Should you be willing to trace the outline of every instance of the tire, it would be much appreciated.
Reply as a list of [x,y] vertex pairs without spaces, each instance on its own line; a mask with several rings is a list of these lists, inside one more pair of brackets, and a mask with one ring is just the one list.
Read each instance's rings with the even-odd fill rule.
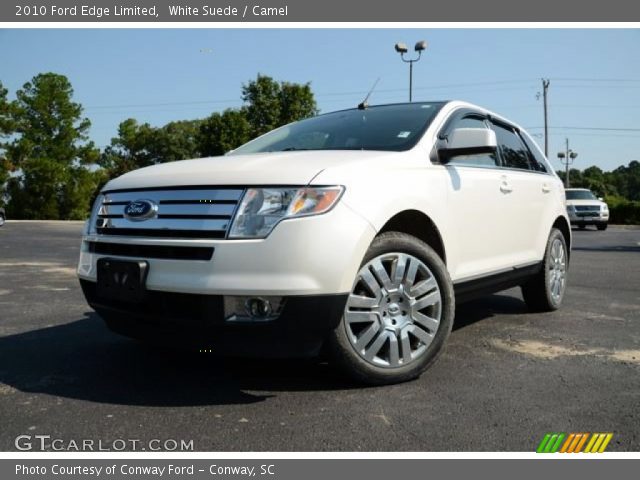
[[375,238],[365,255],[339,325],[330,335],[327,344],[330,359],[354,379],[365,384],[376,385],[392,384],[415,379],[434,363],[441,353],[452,328],[455,308],[454,290],[446,266],[436,252],[425,243],[410,235],[397,232],[386,232]]
[[606,224],[599,224],[598,223],[597,228],[599,231],[603,231],[607,229],[608,225],[608,224],[604,223]]
[[586,225],[584,224],[579,224],[578,226],[580,230],[584,230],[586,229]]
[[5,223],[5,219],[4,215],[0,214],[0,227],[2,227]]
[[559,308],[565,295],[568,267],[568,253],[565,238],[560,230],[553,228],[548,239],[543,260],[543,268],[525,284],[521,286],[523,297],[530,310],[537,312],[553,311]]

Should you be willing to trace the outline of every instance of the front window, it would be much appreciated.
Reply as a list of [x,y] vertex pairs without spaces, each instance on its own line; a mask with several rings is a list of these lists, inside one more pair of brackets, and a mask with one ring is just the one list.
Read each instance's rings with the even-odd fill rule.
[[346,110],[322,115],[290,124],[272,131],[236,149],[230,155],[248,154],[267,152],[309,150],[366,150],[405,151],[416,145],[444,103],[419,103],[377,106],[364,109]]
[[566,190],[566,200],[598,200],[595,196],[591,191],[587,190]]

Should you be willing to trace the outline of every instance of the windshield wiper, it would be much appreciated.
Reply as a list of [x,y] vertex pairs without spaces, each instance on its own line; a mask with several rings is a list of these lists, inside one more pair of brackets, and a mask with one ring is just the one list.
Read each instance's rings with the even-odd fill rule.
[[281,150],[279,151],[299,151],[310,150],[306,148],[288,147]]

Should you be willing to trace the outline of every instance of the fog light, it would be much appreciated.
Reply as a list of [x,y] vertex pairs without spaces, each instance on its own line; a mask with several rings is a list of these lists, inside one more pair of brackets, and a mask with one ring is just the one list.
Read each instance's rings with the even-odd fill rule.
[[280,315],[284,301],[283,297],[267,296],[258,297],[236,296],[224,296],[224,311],[225,321],[232,322],[261,322],[275,320]]
[[272,313],[272,307],[269,301],[262,298],[249,298],[245,303],[245,308],[248,314],[253,318],[259,319],[266,318]]

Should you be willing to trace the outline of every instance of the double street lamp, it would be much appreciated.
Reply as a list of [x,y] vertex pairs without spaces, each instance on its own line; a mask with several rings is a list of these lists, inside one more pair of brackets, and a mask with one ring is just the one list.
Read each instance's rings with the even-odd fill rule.
[[565,166],[565,188],[570,188],[569,171],[569,167],[573,162],[578,155],[578,153],[573,151],[569,147],[569,141],[567,137],[565,140],[565,152],[558,152],[557,156]]
[[419,61],[421,57],[422,52],[427,49],[427,42],[423,40],[416,43],[414,49],[415,52],[417,52],[417,57],[412,59],[404,58],[408,51],[408,46],[404,43],[396,43],[395,48],[396,52],[400,53],[402,61],[409,64],[409,102],[412,102],[412,79],[413,63]]

